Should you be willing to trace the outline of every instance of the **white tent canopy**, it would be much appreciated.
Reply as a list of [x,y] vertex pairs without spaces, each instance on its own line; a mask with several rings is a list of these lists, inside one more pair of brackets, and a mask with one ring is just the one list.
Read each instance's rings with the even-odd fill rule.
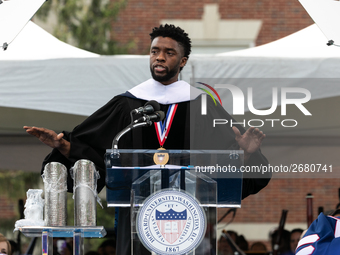
[[[0,51],[0,106],[30,109],[74,114],[86,116],[90,114],[114,96],[125,91],[149,78],[148,56],[117,56],[99,57],[95,54],[87,52],[61,42],[34,24],[30,22],[6,51]],[[183,70],[181,78],[189,82],[191,78],[325,78],[334,78],[340,76],[338,69],[340,58],[340,48],[333,46],[326,46],[324,37],[315,25],[314,25],[290,36],[269,44],[250,49],[212,56],[191,56],[187,65]],[[334,91],[319,91],[315,94],[319,98],[334,95]],[[267,101],[259,99],[260,103]]]
[[22,30],[32,17],[45,1],[46,0],[13,0],[9,1],[0,1],[0,48],[6,49],[9,44],[10,46],[12,42],[16,37]]
[[[29,22],[18,36],[10,45],[6,51],[0,51],[0,106],[56,112],[80,115],[89,115],[116,94],[124,92],[127,88],[126,84],[137,84],[136,80],[141,81],[149,78],[148,73],[143,71],[147,68],[148,57],[144,56],[102,57],[98,55],[69,45],[57,39],[32,22]],[[132,70],[132,74],[124,75],[129,65]]]
[[59,40],[41,28],[33,22],[29,21],[22,31],[18,35],[8,47],[6,51],[0,50],[0,61],[7,60],[18,60],[22,61],[33,60],[55,59],[64,58],[86,58],[99,57],[99,55],[94,53],[89,52],[75,47],[65,43]]
[[[0,106],[5,107],[53,112],[88,116],[108,101],[115,95],[122,93],[136,85],[150,78],[149,63],[149,56],[109,56],[105,57],[81,50],[63,43],[32,23],[29,23],[6,52],[0,52]],[[325,38],[314,24],[305,29],[278,41],[254,48],[212,56],[197,55],[191,56],[187,65],[182,71],[181,78],[189,82],[193,77],[197,81],[202,78],[211,78],[222,79],[229,78],[250,79],[243,84],[244,88],[251,86],[256,88],[254,103],[258,108],[271,107],[271,87],[254,78],[304,78],[336,78],[340,76],[338,69],[340,65],[340,48],[333,46],[327,47]],[[297,84],[295,79],[276,86],[294,86],[307,88],[312,94],[312,99],[318,99],[332,97],[339,95],[336,82],[326,89],[322,88],[316,84]],[[230,101],[231,94],[221,90],[222,101]],[[29,41],[36,48],[27,47]],[[32,38],[40,38],[33,44]],[[36,55],[36,60],[31,59]]]

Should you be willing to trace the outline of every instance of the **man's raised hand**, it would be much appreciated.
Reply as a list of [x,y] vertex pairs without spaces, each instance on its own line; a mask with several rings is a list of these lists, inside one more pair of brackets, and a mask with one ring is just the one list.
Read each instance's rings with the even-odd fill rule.
[[234,125],[232,128],[235,134],[235,139],[238,143],[240,147],[240,149],[244,150],[244,154],[245,160],[248,160],[251,154],[255,152],[259,149],[261,145],[263,140],[266,136],[264,133],[257,128],[251,127],[250,127],[242,136],[239,130]]
[[51,130],[44,128],[35,127],[27,126],[22,127],[25,129],[27,133],[36,137],[42,142],[47,145],[53,148],[57,148],[63,155],[67,157],[69,156],[70,148],[70,143],[64,139],[63,138],[64,134],[62,133],[58,134],[52,130]]

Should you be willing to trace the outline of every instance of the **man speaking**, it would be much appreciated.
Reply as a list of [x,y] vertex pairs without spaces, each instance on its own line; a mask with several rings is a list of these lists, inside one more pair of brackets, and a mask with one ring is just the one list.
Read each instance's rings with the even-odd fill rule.
[[[63,132],[58,134],[51,130],[43,128],[24,126],[28,133],[37,137],[41,141],[54,149],[44,160],[43,167],[50,162],[60,162],[70,169],[77,160],[82,159],[92,160],[99,171],[101,177],[98,181],[98,193],[105,185],[105,172],[104,155],[107,149],[111,148],[113,138],[131,122],[130,114],[131,110],[144,106],[147,101],[154,100],[160,104],[160,109],[166,113],[166,118],[171,118],[170,124],[166,128],[166,135],[161,135],[162,130],[153,127],[134,129],[122,137],[119,142],[119,148],[126,149],[156,149],[160,147],[168,149],[239,149],[244,150],[245,164],[254,165],[265,165],[269,163],[259,150],[265,135],[260,131],[251,127],[246,131],[241,127],[225,127],[207,133],[202,126],[191,122],[190,114],[193,108],[200,110],[201,91],[192,87],[188,83],[178,80],[179,73],[187,63],[191,50],[191,41],[187,34],[181,28],[170,25],[162,25],[153,29],[151,34],[150,61],[150,70],[153,78],[140,84],[123,94],[116,96],[105,105],[90,116],[71,132]],[[243,178],[242,198],[256,193],[266,186],[270,178],[270,174],[261,178]],[[223,114],[223,119],[233,119],[220,105],[210,107],[211,102],[208,102],[208,108]],[[119,247],[120,234],[118,229],[117,254],[129,254],[129,247]],[[68,190],[72,192],[73,181],[69,176],[68,181]],[[215,141],[214,146],[208,145],[203,141]]]

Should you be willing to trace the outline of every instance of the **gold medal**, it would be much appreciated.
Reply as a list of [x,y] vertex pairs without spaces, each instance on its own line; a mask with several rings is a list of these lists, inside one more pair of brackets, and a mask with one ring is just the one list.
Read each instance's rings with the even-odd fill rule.
[[159,152],[155,153],[153,159],[155,164],[158,165],[163,165],[167,164],[167,163],[169,160],[169,154],[164,152],[161,152],[162,150],[166,150],[165,149],[161,147],[160,149],[159,147],[160,152]]

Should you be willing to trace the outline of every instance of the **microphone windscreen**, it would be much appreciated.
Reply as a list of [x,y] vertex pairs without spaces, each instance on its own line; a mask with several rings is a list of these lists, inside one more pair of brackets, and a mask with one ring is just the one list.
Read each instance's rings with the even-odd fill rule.
[[153,100],[146,102],[147,103],[143,106],[151,105],[153,107],[154,111],[159,111],[160,110],[160,106],[158,102],[154,100]]
[[163,121],[165,117],[165,113],[162,111],[156,111],[155,114],[157,114],[159,116],[159,120],[157,121]]

